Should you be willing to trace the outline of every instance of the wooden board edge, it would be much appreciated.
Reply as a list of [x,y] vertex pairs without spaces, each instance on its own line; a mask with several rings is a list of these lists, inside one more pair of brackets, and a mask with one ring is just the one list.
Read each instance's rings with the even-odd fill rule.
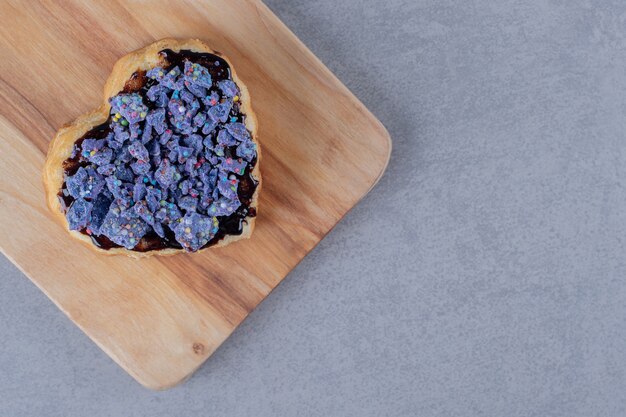
[[327,76],[334,80],[337,85],[341,86],[346,97],[359,105],[366,116],[375,121],[385,142],[386,153],[384,163],[375,179],[368,190],[359,199],[352,207],[359,203],[374,187],[383,176],[390,161],[392,149],[392,139],[390,134],[383,124],[361,101],[320,59],[317,55],[313,53],[291,29],[280,19],[273,12],[262,0],[255,0],[256,7],[263,10],[258,12],[259,18],[263,19],[263,16],[270,16],[276,25],[286,32],[309,57],[317,63],[320,68],[324,70]]

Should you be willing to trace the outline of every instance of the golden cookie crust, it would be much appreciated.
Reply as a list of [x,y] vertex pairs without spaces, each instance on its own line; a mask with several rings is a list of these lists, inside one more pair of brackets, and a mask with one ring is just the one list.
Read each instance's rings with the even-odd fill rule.
[[[69,232],[71,236],[85,243],[98,252],[109,255],[124,255],[136,258],[171,255],[179,253],[185,253],[184,249],[170,248],[145,252],[139,252],[121,248],[102,249],[93,244],[90,237],[74,230],[69,230],[69,226],[58,199],[57,195],[63,184],[64,178],[63,161],[70,157],[75,141],[94,127],[106,122],[109,116],[110,106],[108,99],[120,92],[133,73],[139,70],[148,70],[162,64],[163,60],[159,55],[160,50],[169,49],[174,51],[187,50],[218,55],[227,62],[230,67],[232,78],[239,88],[241,101],[241,111],[246,115],[245,122],[246,127],[252,134],[252,140],[257,144],[257,161],[251,173],[252,176],[258,183],[252,198],[250,206],[258,209],[258,195],[261,189],[260,158],[260,148],[257,135],[257,118],[251,107],[249,91],[237,74],[231,62],[222,54],[213,50],[203,42],[197,39],[178,40],[174,39],[163,39],[126,55],[117,61],[104,87],[103,102],[98,108],[79,117],[74,121],[60,128],[50,143],[46,160],[44,165],[43,178],[46,194],[47,203],[50,209]],[[214,245],[206,249],[225,246],[239,240],[249,238],[255,226],[255,217],[248,216],[243,223],[243,231],[241,235],[227,235]]]

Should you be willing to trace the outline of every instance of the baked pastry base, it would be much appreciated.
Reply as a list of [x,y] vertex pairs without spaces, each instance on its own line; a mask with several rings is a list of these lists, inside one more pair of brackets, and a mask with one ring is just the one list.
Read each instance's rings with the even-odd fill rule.
[[[261,187],[261,178],[259,167],[261,157],[257,134],[257,118],[251,107],[249,91],[243,82],[239,79],[231,62],[224,55],[211,49],[208,45],[197,39],[180,40],[174,39],[163,39],[128,54],[117,61],[104,87],[103,102],[98,108],[79,117],[74,121],[60,128],[50,144],[43,172],[43,178],[48,206],[72,237],[85,243],[98,252],[109,255],[124,255],[136,258],[173,255],[187,252],[183,249],[170,248],[141,252],[120,248],[103,249],[96,246],[89,236],[75,230],[69,230],[69,226],[57,195],[64,182],[63,161],[70,157],[75,142],[94,127],[106,122],[109,117],[110,109],[109,98],[120,92],[133,73],[139,70],[147,70],[164,64],[164,60],[160,57],[159,52],[165,49],[170,49],[176,52],[183,50],[190,50],[194,52],[209,53],[219,56],[227,62],[230,68],[232,78],[240,90],[241,110],[246,116],[245,125],[252,135],[252,140],[257,144],[257,160],[251,174],[258,183],[249,206],[258,209],[258,197]],[[216,243],[199,251],[224,246],[242,239],[249,238],[254,230],[256,217],[247,216],[243,223],[243,232],[239,235],[227,235]]]

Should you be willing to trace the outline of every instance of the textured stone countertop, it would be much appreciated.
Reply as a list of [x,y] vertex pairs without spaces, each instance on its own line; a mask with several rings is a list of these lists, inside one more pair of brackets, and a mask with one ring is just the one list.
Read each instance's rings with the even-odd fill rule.
[[385,124],[393,139],[394,149],[388,171],[373,191],[314,250],[187,383],[166,392],[151,392],[141,387],[70,322],[30,281],[0,255],[0,416],[301,416],[538,416],[625,416],[626,402],[626,3],[577,1],[358,0],[266,0],[269,6]]

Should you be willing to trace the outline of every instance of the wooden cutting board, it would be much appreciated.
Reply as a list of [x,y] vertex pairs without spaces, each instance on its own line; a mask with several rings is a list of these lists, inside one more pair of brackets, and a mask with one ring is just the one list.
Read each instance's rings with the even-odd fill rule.
[[[283,278],[375,184],[388,163],[391,144],[385,128],[279,20],[260,0],[176,1],[0,1],[0,244],[2,251],[86,333],[123,368],[147,388],[162,389],[177,384],[199,367]],[[115,60],[127,53],[163,37],[200,38],[229,57],[242,79],[248,85],[259,121],[263,183],[256,229],[250,240],[196,254],[136,260],[120,256],[102,256],[74,239],[55,221],[45,205],[41,174],[48,143],[60,126],[99,105],[102,88]]]

